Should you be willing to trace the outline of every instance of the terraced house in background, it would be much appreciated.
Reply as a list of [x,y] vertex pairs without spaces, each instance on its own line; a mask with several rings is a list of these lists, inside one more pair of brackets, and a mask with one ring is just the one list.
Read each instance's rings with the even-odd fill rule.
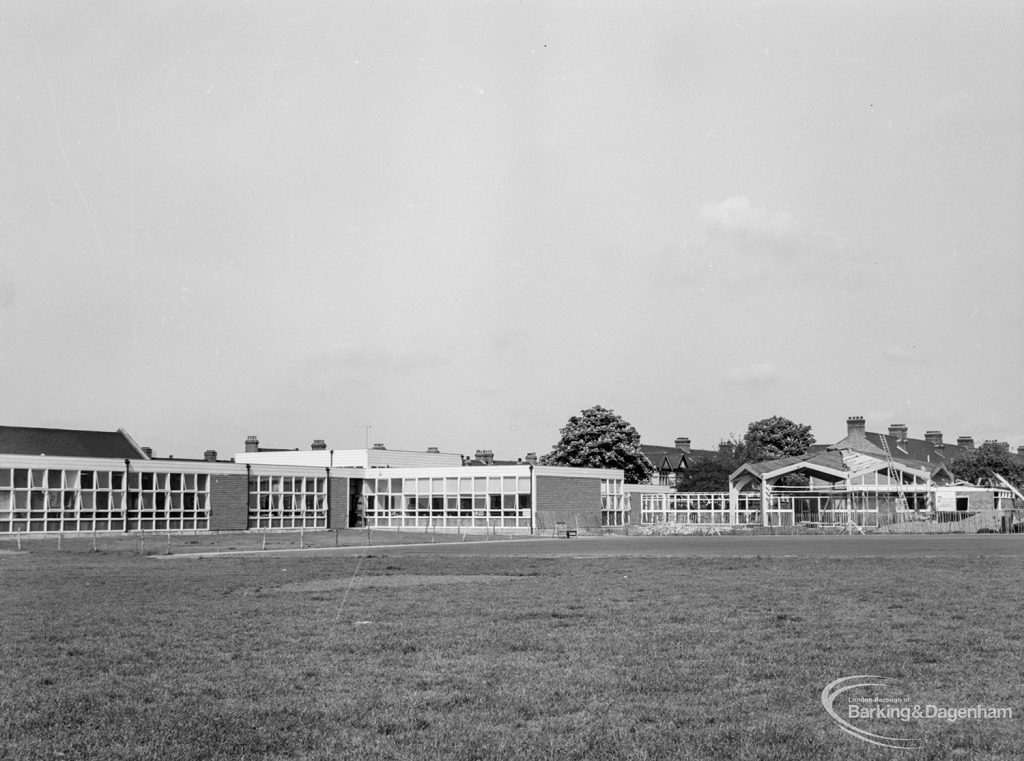
[[474,468],[472,459],[431,449],[421,452],[387,450],[382,445],[360,450],[331,450],[319,439],[307,450],[262,449],[255,436],[249,437],[244,451],[225,461],[208,449],[202,459],[158,458],[123,430],[110,432],[0,426],[0,533],[36,532],[321,529],[359,527],[477,532],[528,533],[561,524],[589,529],[626,524],[628,512],[622,471],[540,466],[528,461]]
[[[905,424],[891,425],[887,434],[867,432],[865,418],[853,415],[847,419],[847,436],[832,445],[813,445],[806,454],[761,462],[747,462],[730,475],[729,493],[672,493],[649,486],[638,495],[641,508],[640,523],[672,522],[720,525],[778,527],[802,524],[817,526],[891,527],[896,524],[955,522],[979,515],[977,528],[993,528],[1005,516],[997,513],[1021,506],[1021,495],[994,474],[990,484],[971,484],[956,480],[949,463],[970,451],[974,445],[971,437],[960,437],[956,446],[945,446],[941,431],[928,431],[923,440],[909,438]],[[1020,457],[1024,448],[1011,455],[1008,444],[1002,444],[1008,455]]]

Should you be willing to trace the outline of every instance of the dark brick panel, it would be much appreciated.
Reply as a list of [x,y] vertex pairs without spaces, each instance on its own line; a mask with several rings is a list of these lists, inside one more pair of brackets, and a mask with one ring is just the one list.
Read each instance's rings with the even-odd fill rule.
[[537,529],[553,528],[553,522],[564,521],[569,529],[575,529],[578,523],[580,529],[588,528],[592,529],[600,527],[602,506],[599,480],[589,478],[538,476],[535,499],[537,514]]
[[216,474],[211,476],[210,493],[210,530],[245,530],[248,526],[248,480],[246,474]]
[[349,507],[350,503],[349,486],[349,477],[330,477],[329,482],[330,497],[328,511],[327,527],[331,529],[349,528]]

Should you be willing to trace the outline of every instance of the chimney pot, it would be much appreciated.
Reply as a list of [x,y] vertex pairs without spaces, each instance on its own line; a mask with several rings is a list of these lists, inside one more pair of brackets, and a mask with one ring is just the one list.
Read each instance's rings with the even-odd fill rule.
[[206,450],[204,453],[204,459],[209,462],[215,462],[217,459],[217,450]]
[[1001,442],[994,439],[984,441],[984,445],[994,445],[1005,451],[1009,451],[1009,442]]
[[905,441],[907,438],[908,428],[905,424],[899,423],[890,424],[888,431],[889,435],[896,439],[898,441]]

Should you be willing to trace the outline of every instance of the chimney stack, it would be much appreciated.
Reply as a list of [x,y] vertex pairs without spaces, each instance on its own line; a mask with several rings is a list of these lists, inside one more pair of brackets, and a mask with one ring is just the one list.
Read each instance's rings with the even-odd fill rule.
[[436,454],[440,453],[438,447],[435,446],[431,446],[426,449],[427,453]]
[[900,442],[907,440],[908,428],[905,424],[899,423],[889,425],[888,434]]
[[311,445],[311,450],[316,451],[326,451],[327,447],[324,439],[315,439]]
[[493,464],[494,457],[492,450],[476,450],[475,459],[487,465]]
[[686,437],[679,437],[675,439],[675,447],[681,449],[686,453],[690,453],[691,449],[691,440]]
[[1024,445],[1018,445],[1017,450],[1017,455],[1023,457],[1024,457]]
[[141,450],[147,459],[152,459],[153,455],[153,450],[149,447],[141,447]]
[[204,459],[209,462],[215,462],[217,459],[217,450],[206,450],[204,453]]
[[386,450],[386,448],[383,443],[374,443],[372,449],[375,450]]
[[863,437],[866,426],[865,420],[863,416],[852,416],[847,418],[848,436],[852,436],[858,434]]
[[732,442],[728,441],[721,441],[718,446],[719,454],[731,454],[734,452],[734,448]]
[[925,440],[937,448],[943,447],[943,435],[941,431],[933,431],[935,430],[925,432]]
[[525,457],[526,462],[532,465],[536,465],[538,460],[536,452],[528,452]]
[[256,435],[249,435],[245,442],[245,452],[250,454],[250,452],[254,453],[259,451],[259,441]]
[[960,436],[957,440],[957,446],[967,450],[973,450],[975,447],[975,443],[972,436]]

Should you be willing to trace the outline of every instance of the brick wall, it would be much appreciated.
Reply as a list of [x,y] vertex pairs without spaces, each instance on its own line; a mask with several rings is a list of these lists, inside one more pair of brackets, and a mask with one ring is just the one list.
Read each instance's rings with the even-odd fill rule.
[[973,511],[978,510],[992,510],[996,508],[995,492],[991,491],[984,492],[976,492],[958,493],[957,497],[963,497],[965,496],[969,498],[969,510]]
[[349,478],[343,477],[330,477],[329,482],[330,499],[328,508],[327,527],[333,529],[349,527],[349,507],[350,503],[349,486]]
[[580,529],[600,527],[602,506],[599,480],[591,478],[538,476],[536,488],[535,502],[537,514],[537,529],[553,528],[553,522],[564,521],[568,528],[575,529],[578,523]]
[[245,530],[248,526],[248,482],[246,474],[215,474],[210,476],[210,517],[209,526],[210,530]]

